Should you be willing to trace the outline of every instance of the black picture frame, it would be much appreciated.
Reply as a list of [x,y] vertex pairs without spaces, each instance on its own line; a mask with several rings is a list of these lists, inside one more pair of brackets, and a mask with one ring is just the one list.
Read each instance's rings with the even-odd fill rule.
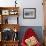
[[23,8],[23,18],[26,19],[36,19],[36,8]]

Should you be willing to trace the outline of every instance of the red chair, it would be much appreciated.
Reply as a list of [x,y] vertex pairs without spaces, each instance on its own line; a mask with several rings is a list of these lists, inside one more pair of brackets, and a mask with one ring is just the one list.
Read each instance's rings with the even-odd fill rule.
[[[21,46],[27,46],[25,42],[25,40],[33,36],[37,39],[37,36],[35,32],[34,32],[32,28],[28,28],[30,29],[27,29],[25,33],[23,38],[22,39]],[[41,46],[40,42],[37,40],[38,41],[36,45],[34,46]]]

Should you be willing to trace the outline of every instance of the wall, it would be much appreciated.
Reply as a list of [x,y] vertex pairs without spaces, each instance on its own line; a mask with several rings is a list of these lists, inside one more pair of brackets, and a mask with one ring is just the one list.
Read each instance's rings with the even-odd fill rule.
[[[43,8],[42,4],[42,0],[26,0],[22,1],[17,1],[21,3],[21,7],[20,11],[21,9],[20,14],[20,19],[19,17],[20,21],[20,25],[25,26],[42,26],[43,24],[43,12],[42,8]],[[23,19],[23,8],[36,8],[36,19]]]
[[[19,20],[19,24],[22,26],[43,26],[43,11],[42,0],[17,0],[18,6],[20,7],[19,16],[20,14]],[[23,19],[23,8],[36,8],[36,19]],[[7,7],[11,6],[15,6],[15,5],[14,1],[16,0],[8,0],[10,1],[6,0],[0,0],[0,6],[4,7],[5,5],[5,7],[9,6]]]

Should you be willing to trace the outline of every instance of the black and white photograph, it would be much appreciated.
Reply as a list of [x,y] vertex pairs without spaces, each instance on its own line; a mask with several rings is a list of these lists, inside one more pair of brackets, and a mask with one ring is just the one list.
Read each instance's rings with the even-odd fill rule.
[[36,17],[36,8],[24,8],[23,11],[23,18],[28,19],[35,19]]

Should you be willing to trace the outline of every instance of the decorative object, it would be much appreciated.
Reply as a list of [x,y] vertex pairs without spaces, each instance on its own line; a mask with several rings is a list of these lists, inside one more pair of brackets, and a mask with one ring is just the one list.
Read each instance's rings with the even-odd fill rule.
[[17,15],[18,12],[14,10],[10,10],[9,14],[12,15]]
[[36,17],[36,8],[24,8],[23,11],[23,18],[26,19],[35,19]]
[[15,27],[14,32],[17,32],[16,28]]
[[2,10],[2,15],[9,15],[9,10]]
[[28,46],[34,46],[38,43],[38,39],[37,41],[36,37],[32,36],[33,37],[29,37],[29,38],[25,40],[25,42],[27,45]]

